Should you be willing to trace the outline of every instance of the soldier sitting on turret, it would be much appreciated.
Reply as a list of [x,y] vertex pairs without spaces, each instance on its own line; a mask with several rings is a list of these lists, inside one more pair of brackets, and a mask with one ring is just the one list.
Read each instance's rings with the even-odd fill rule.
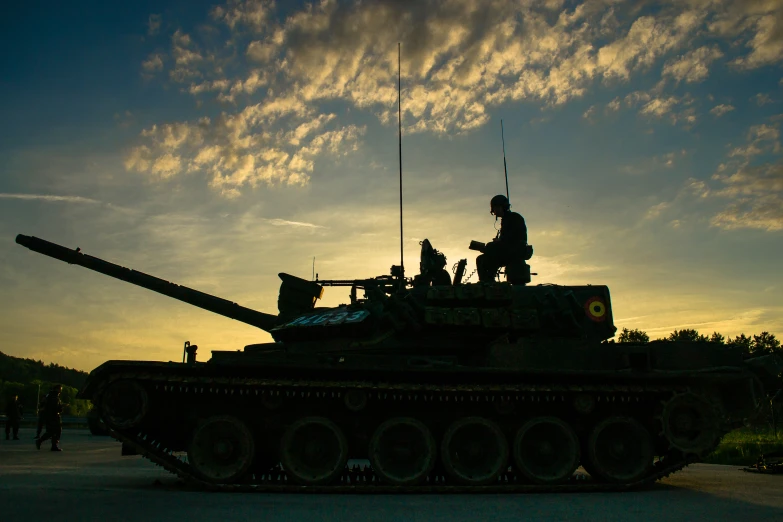
[[498,270],[517,260],[528,259],[527,230],[524,218],[520,214],[510,211],[510,203],[504,195],[497,195],[491,199],[491,214],[501,218],[501,227],[493,241],[486,244],[476,261],[478,275],[481,282],[492,282],[495,278]]

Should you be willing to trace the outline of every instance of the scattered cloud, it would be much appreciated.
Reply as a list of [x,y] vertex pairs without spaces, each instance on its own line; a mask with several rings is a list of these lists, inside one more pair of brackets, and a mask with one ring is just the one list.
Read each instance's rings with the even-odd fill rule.
[[767,104],[774,103],[774,101],[768,94],[764,93],[758,93],[752,97],[751,97],[750,101],[752,101],[761,107]]
[[642,114],[646,114],[653,115],[660,118],[672,111],[679,101],[678,97],[670,96],[671,97],[659,98],[653,98],[641,107],[640,112]]
[[632,71],[637,68],[648,68],[661,56],[670,51],[679,47],[682,42],[694,31],[705,16],[705,12],[693,11],[686,11],[674,16],[663,15],[659,17],[643,16],[635,20],[626,35],[603,47],[597,52],[597,66],[605,71],[605,76],[628,79]]
[[670,202],[661,202],[649,208],[645,216],[645,219],[652,219],[656,218],[661,215],[661,213],[665,210],[670,206]]
[[[619,110],[623,104],[637,109],[642,117],[691,127],[698,120],[694,96],[666,91],[667,80],[690,85],[707,79],[711,67],[724,56],[725,45],[734,49],[734,67],[751,69],[783,60],[777,17],[782,2],[767,0],[740,2],[717,0],[668,1],[644,15],[635,3],[589,0],[565,10],[560,1],[484,2],[473,0],[402,2],[383,0],[350,4],[327,0],[292,11],[284,18],[277,16],[277,3],[272,0],[230,0],[212,8],[205,24],[193,33],[179,28],[171,36],[169,52],[152,54],[141,65],[146,76],[165,69],[169,80],[196,98],[211,97],[231,110],[214,119],[193,151],[175,152],[163,148],[158,136],[142,135],[142,143],[132,149],[125,161],[131,169],[154,173],[160,180],[202,168],[210,172],[210,185],[225,195],[237,196],[241,186],[253,186],[260,181],[306,184],[317,154],[335,151],[317,140],[279,147],[269,140],[278,134],[267,126],[277,123],[258,112],[279,103],[296,103],[309,118],[335,112],[326,105],[335,102],[375,115],[383,125],[393,123],[396,110],[397,41],[402,43],[403,121],[406,133],[463,134],[488,123],[490,108],[512,101],[533,101],[550,108],[583,96],[597,84],[624,85],[634,76],[661,66],[662,82],[650,91],[635,91],[609,102],[606,111]],[[335,119],[320,139],[341,142],[351,151],[361,131]],[[304,123],[291,116],[283,133],[289,133]],[[713,116],[725,114],[731,105],[720,105],[712,109]],[[591,122],[598,110],[592,105],[582,116]],[[710,43],[689,50],[688,46],[700,37]],[[204,37],[205,31],[213,35],[228,32],[228,39]]]
[[[242,80],[237,80],[228,90],[228,92],[221,92],[218,96],[218,100],[224,102],[229,102],[233,103],[239,94],[251,95],[256,92],[259,88],[268,84],[268,76],[266,72],[257,69],[252,71],[246,79]],[[221,91],[225,91],[228,83],[228,80],[219,80],[212,83],[214,91],[214,86],[219,86]]]
[[191,36],[178,29],[172,36],[172,50],[171,54],[174,62],[174,68],[170,70],[169,77],[176,82],[183,82],[190,81],[195,78],[203,77],[200,67],[205,60],[198,46],[196,45]]
[[120,128],[127,128],[134,123],[135,120],[132,111],[127,110],[122,113],[118,112],[114,114],[114,119],[117,123]]
[[142,69],[144,73],[150,74],[162,70],[164,66],[163,59],[162,55],[158,53],[152,53],[146,60],[142,62]]
[[[314,170],[315,160],[322,153],[339,156],[358,149],[358,141],[366,128],[350,125],[328,129],[326,127],[334,118],[333,114],[314,116],[311,110],[299,99],[283,96],[247,107],[237,114],[223,113],[214,120],[204,117],[195,122],[154,125],[141,132],[146,142],[133,148],[125,160],[126,170],[151,174],[153,179],[163,180],[188,172],[207,172],[209,179],[209,185],[227,198],[239,196],[241,187],[268,184],[302,185],[308,182],[310,173]],[[269,130],[273,123],[282,129],[275,134]]]
[[710,223],[714,226],[729,230],[750,228],[771,231],[783,231],[783,198],[778,194],[769,194],[751,198],[742,198],[731,204],[723,211],[713,217]]
[[735,107],[729,104],[720,104],[710,109],[710,114],[712,114],[716,117],[719,117],[731,111],[735,110]]
[[148,26],[147,35],[153,36],[158,34],[160,30],[162,18],[160,14],[150,14],[148,19],[147,28]]
[[57,195],[35,194],[24,194],[0,193],[0,199],[9,199],[30,200],[50,202],[65,202],[72,203],[95,204],[101,204],[101,202],[97,200],[80,196],[65,196]]
[[622,104],[628,107],[639,107],[639,114],[648,117],[660,119],[667,119],[672,125],[683,123],[687,126],[693,124],[697,120],[694,105],[694,99],[691,95],[679,96],[661,94],[661,83],[647,91],[634,91],[624,97],[621,105],[619,97],[608,104],[607,110],[619,110]]
[[710,31],[719,36],[739,38],[745,41],[745,47],[751,51],[735,59],[732,63],[737,67],[745,69],[751,69],[779,62],[783,57],[783,2],[776,0],[750,0],[734,1],[728,0],[719,3],[721,8],[714,20],[709,26]]
[[305,222],[290,221],[276,218],[272,219],[265,219],[265,221],[275,226],[287,226],[299,228],[311,228],[315,229],[326,228],[323,226]]
[[687,189],[702,199],[721,200],[727,201],[726,207],[711,218],[710,222],[712,226],[728,230],[741,229],[758,229],[772,232],[783,230],[783,159],[779,140],[780,132],[777,126],[763,124],[752,126],[747,132],[745,145],[733,148],[727,155],[728,160],[720,165],[712,177],[712,185],[704,181],[690,180]]
[[[655,16],[636,17],[636,10],[619,5],[607,11],[603,2],[588,1],[553,18],[552,11],[562,4],[535,1],[519,3],[493,2],[486,4],[472,0],[401,2],[386,0],[348,5],[328,0],[295,12],[279,23],[271,14],[275,8],[271,1],[231,1],[212,10],[211,19],[230,28],[233,38],[249,32],[252,40],[244,46],[244,57],[249,63],[268,64],[266,79],[277,92],[294,89],[299,97],[313,107],[328,100],[341,99],[360,109],[371,109],[382,122],[391,122],[395,99],[396,43],[402,41],[406,118],[413,121],[407,132],[459,133],[469,131],[488,122],[488,107],[509,101],[538,100],[547,105],[558,105],[582,96],[595,78],[627,80],[634,71],[649,69],[659,57],[682,46],[706,18],[705,9],[663,9]],[[192,78],[215,73],[206,57],[221,53],[220,49],[201,50],[190,36],[178,30],[172,39],[171,55],[175,64],[169,75],[176,82],[190,82]],[[706,47],[672,65],[672,74],[690,81],[704,76],[702,69],[718,56],[716,48]],[[239,78],[220,77],[237,86],[252,80],[252,72]],[[236,96],[222,91],[217,99],[234,104]],[[212,90],[192,88],[188,91],[196,95]],[[601,43],[614,33],[620,35],[607,43]]]
[[717,46],[704,46],[688,52],[674,60],[667,62],[664,66],[662,72],[662,76],[672,76],[677,82],[696,83],[702,81],[708,77],[709,73],[709,65],[716,60],[723,57],[723,53],[719,50]]
[[633,164],[624,165],[620,169],[621,172],[631,175],[642,175],[651,172],[659,171],[662,169],[671,169],[679,158],[687,156],[687,150],[683,149],[679,151],[674,151],[642,159]]
[[262,31],[265,27],[274,8],[274,1],[270,0],[229,0],[226,4],[213,7],[211,13],[211,17],[215,20],[223,23],[231,29],[239,29],[243,27],[253,31]]
[[[741,157],[747,160],[752,157],[767,152],[779,152],[780,148],[780,131],[776,126],[764,124],[760,124],[751,127],[747,133],[746,139],[748,144],[733,148],[728,155],[730,158]],[[725,164],[722,168],[726,168]]]

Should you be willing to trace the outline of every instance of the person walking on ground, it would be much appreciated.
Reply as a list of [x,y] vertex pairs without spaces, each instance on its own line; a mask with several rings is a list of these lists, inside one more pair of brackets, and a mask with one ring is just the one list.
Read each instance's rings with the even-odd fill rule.
[[45,409],[46,403],[46,398],[44,398],[38,406],[38,417],[36,434],[34,438],[38,440],[41,436],[42,431],[46,421],[46,415],[45,417],[46,407]]
[[60,399],[60,394],[62,389],[61,385],[54,385],[46,397],[46,411],[45,415],[46,421],[46,431],[40,438],[36,440],[36,447],[40,450],[42,443],[50,438],[52,442],[51,451],[62,451],[59,444],[62,432],[62,422],[61,415],[63,407],[62,403]]
[[13,440],[19,440],[18,434],[19,430],[20,422],[22,418],[22,406],[19,402],[18,395],[13,395],[12,398],[8,402],[6,408],[6,414],[5,437],[9,441],[11,432],[13,432]]

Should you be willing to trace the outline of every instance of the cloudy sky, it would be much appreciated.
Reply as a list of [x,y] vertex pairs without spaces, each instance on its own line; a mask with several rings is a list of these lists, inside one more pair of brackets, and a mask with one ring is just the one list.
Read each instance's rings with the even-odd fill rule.
[[[386,274],[399,260],[397,127],[397,42],[402,44],[403,153],[406,263],[409,275],[417,269],[419,241],[426,237],[454,263],[465,256],[475,266],[469,242],[495,236],[488,200],[504,188],[499,121],[504,122],[512,208],[525,216],[534,253],[535,283],[606,284],[611,288],[616,326],[645,329],[653,338],[683,327],[726,334],[783,333],[783,152],[780,135],[783,113],[783,0],[583,0],[316,1],[182,1],[127,3],[22,3],[3,16],[0,96],[0,351],[89,370],[108,359],[178,360],[184,340],[200,345],[203,360],[213,348],[230,350],[271,339],[265,332],[92,272],[38,255],[14,243],[16,233],[32,235],[274,314],[281,270],[310,279],[313,262],[321,278],[356,278]],[[325,306],[347,301],[347,290],[326,289]]]

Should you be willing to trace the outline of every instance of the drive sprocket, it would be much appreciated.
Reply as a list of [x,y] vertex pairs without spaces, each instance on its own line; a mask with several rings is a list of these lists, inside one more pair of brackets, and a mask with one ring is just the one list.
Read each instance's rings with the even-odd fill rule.
[[687,392],[675,395],[664,404],[661,420],[664,435],[672,447],[681,451],[685,454],[692,454],[703,456],[711,451],[722,434],[720,427],[720,416],[711,402],[703,397],[691,392]]

